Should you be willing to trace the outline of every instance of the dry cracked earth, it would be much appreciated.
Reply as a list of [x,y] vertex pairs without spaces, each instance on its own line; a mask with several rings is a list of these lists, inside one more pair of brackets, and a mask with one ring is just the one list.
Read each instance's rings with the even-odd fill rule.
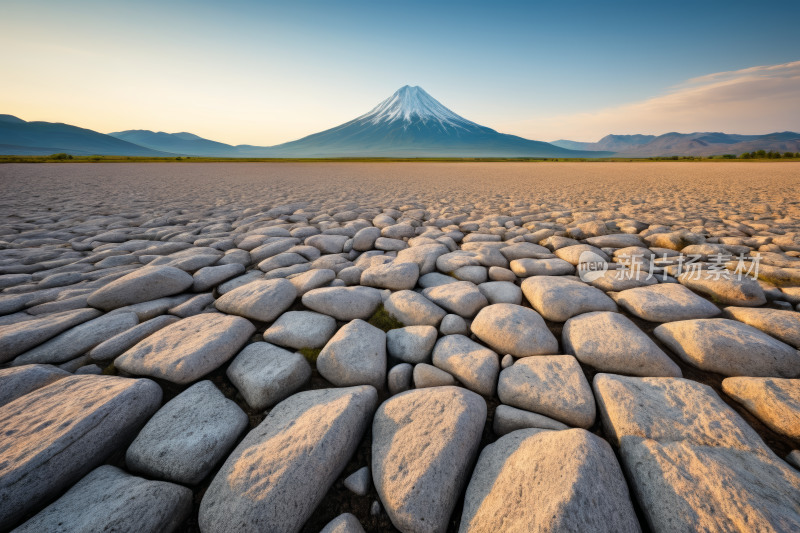
[[[43,532],[420,532],[575,531],[588,532],[799,531],[800,527],[800,182],[800,163],[191,163],[0,165],[0,531]],[[582,268],[589,252],[601,271]]]

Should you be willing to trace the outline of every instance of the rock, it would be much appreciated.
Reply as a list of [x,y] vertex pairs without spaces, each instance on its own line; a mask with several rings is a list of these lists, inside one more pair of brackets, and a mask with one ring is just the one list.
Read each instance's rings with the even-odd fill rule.
[[800,443],[800,380],[767,378],[743,377],[734,377],[723,380],[722,388],[725,393],[742,405],[755,416],[772,430],[795,441]]
[[318,313],[307,311],[291,311],[283,314],[264,332],[264,340],[270,343],[297,349],[308,348],[321,348],[329,341],[336,331],[336,320],[332,317]]
[[242,533],[269,531],[298,532],[320,503],[356,450],[377,406],[378,398],[374,388],[366,386],[316,390],[298,393],[277,405],[260,425],[249,433],[228,458],[206,491],[199,508],[199,528],[205,533],[233,532]]
[[395,395],[411,389],[412,383],[413,365],[406,363],[401,363],[391,368],[387,377],[389,391],[390,395]]
[[258,264],[259,269],[266,273],[301,265],[308,263],[308,260],[301,254],[285,252],[266,259]]
[[215,303],[215,307],[222,312],[264,322],[272,322],[293,304],[297,294],[295,287],[290,281],[283,279],[271,279],[273,280],[256,281],[232,290],[219,298]]
[[606,292],[617,292],[630,289],[655,285],[661,280],[663,280],[663,276],[650,276],[649,271],[643,270],[638,270],[634,269],[628,269],[608,270],[598,275],[594,272],[582,270],[580,271],[583,275],[583,279],[592,286]]
[[456,279],[462,281],[468,281],[476,285],[486,282],[488,279],[488,275],[486,267],[482,266],[464,266],[452,272],[452,276]]
[[379,516],[381,513],[382,509],[379,501],[373,501],[370,508],[370,515],[373,516]]
[[396,261],[380,265],[372,266],[364,271],[361,277],[361,284],[365,286],[388,289],[395,291],[413,289],[416,285],[419,275],[419,269],[416,263],[400,263]]
[[392,293],[383,303],[386,311],[400,322],[406,326],[418,326],[422,325],[433,326],[438,326],[446,314],[444,310],[417,292],[405,290]]
[[525,242],[524,242],[501,248],[499,251],[509,262],[520,259],[529,258],[535,258],[540,254],[549,254],[550,250],[542,246],[536,244]]
[[175,531],[191,513],[193,496],[191,490],[182,486],[160,481],[152,481],[132,476],[120,469],[110,465],[102,465],[81,480],[62,496],[14,531],[19,533],[112,531],[122,533],[157,533]]
[[703,271],[699,273],[687,272],[677,277],[679,283],[696,292],[704,295],[721,304],[748,307],[754,307],[764,305],[767,301],[763,290],[757,281],[749,277],[743,277],[737,280],[735,275],[731,275],[731,280],[721,276],[719,279],[714,279],[711,272]]
[[600,290],[575,280],[548,276],[539,276],[524,280],[521,285],[522,292],[531,304],[534,309],[546,319],[557,322],[564,322],[574,316],[584,313],[595,311],[618,311],[617,304]]
[[597,248],[616,248],[620,249],[630,247],[639,247],[643,245],[642,239],[640,236],[631,234],[614,234],[610,235],[606,235],[591,237],[585,240],[588,244]]
[[108,311],[121,307],[150,301],[180,293],[190,288],[194,282],[194,278],[182,270],[169,266],[145,266],[108,284],[90,295],[87,300],[88,304],[93,307]]
[[87,352],[102,342],[134,327],[139,323],[138,317],[133,313],[125,313],[120,315],[103,316],[83,323],[18,356],[12,363],[15,366],[38,363],[63,363],[75,358]]
[[643,332],[628,318],[618,313],[602,312],[591,312],[571,318],[564,325],[562,336],[565,353],[575,356],[581,363],[588,365],[602,372],[651,377],[683,377],[680,368]]
[[244,344],[255,331],[255,327],[247,319],[221,314],[202,314],[179,321],[162,329],[143,340],[116,359],[114,363],[116,368],[133,375],[142,375],[155,377],[179,384],[191,383],[214,370],[231,358]]
[[193,296],[191,294],[164,298],[124,307],[116,309],[108,313],[107,316],[111,316],[124,313],[135,313],[139,319],[140,323],[150,320],[155,317],[165,314],[169,310],[189,300]]
[[569,429],[562,431],[549,431],[538,429],[522,429],[505,436],[482,450],[466,493],[459,532],[524,531],[627,532],[641,532],[630,497],[626,482],[612,449],[604,440],[582,429]]
[[728,307],[723,310],[723,317],[740,321],[784,342],[796,348],[800,348],[800,314],[794,312],[763,308],[755,309],[740,307]]
[[348,237],[343,235],[315,235],[307,238],[304,242],[305,245],[312,246],[318,249],[324,254],[336,254],[342,252],[345,243],[348,239]]
[[344,481],[344,486],[353,493],[359,496],[366,496],[370,491],[372,484],[369,467],[364,467],[349,476]]
[[0,364],[4,363],[67,330],[101,316],[102,312],[92,309],[81,309],[79,310],[67,311],[29,320],[6,326],[0,326]]
[[465,319],[455,314],[447,314],[442,320],[439,330],[442,335],[462,335],[466,336],[470,335],[470,330]]
[[509,367],[514,364],[515,360],[514,357],[509,354],[507,354],[502,358],[501,363],[501,369],[504,369]]
[[684,361],[704,370],[730,376],[773,377],[793,378],[800,375],[800,352],[752,327],[740,322],[724,319],[707,319],[682,321],[663,324],[654,329],[654,335]]
[[800,470],[800,450],[794,450],[788,454],[785,458],[785,460],[788,464],[792,465],[795,469]]
[[331,316],[338,320],[349,321],[356,319],[367,319],[373,315],[382,301],[380,291],[374,288],[358,286],[354,287],[328,287],[311,290],[302,297],[302,303],[308,308],[323,314]]
[[491,396],[495,394],[499,367],[499,359],[496,353],[462,335],[450,335],[441,338],[434,347],[432,361],[435,366],[453,375],[467,388],[484,396]]
[[345,286],[352,286],[361,284],[362,271],[359,267],[354,266],[341,269],[337,275],[337,279],[342,280],[345,284]]
[[322,376],[337,387],[359,385],[371,385],[377,389],[382,389],[386,381],[386,334],[381,330],[359,319],[355,319],[341,328],[325,346],[320,353],[316,363],[317,369]]
[[497,304],[511,304],[520,305],[522,301],[522,292],[520,288],[512,282],[504,281],[494,281],[480,284],[478,287],[479,291],[485,296],[490,305]]
[[511,261],[510,268],[515,275],[519,277],[525,278],[533,276],[548,276],[571,275],[575,273],[575,267],[569,263],[561,259],[555,258],[549,259],[520,259]]
[[353,515],[349,513],[344,513],[327,524],[320,533],[364,533],[364,530],[357,518]]
[[175,307],[171,308],[168,312],[172,315],[182,318],[187,318],[199,314],[215,302],[213,294],[208,293],[198,295]]
[[232,279],[217,286],[216,291],[218,294],[223,295],[235,289],[260,279],[264,279],[264,274],[258,270],[252,270],[243,275]]
[[211,381],[206,380],[193,385],[165,404],[147,423],[126,452],[125,461],[131,471],[155,478],[191,485],[197,484],[209,474],[217,463],[229,453],[238,438],[248,425],[249,418],[236,403],[226,398]]
[[414,364],[430,361],[430,357],[437,338],[437,330],[432,326],[421,325],[423,326],[409,326],[402,328],[393,329],[386,333],[386,344],[389,355],[404,362]]
[[311,379],[312,369],[303,355],[285,350],[266,342],[257,342],[248,345],[235,358],[226,371],[227,376],[251,408],[260,411],[277,404],[294,393]]
[[91,364],[91,359],[88,355],[84,355],[74,359],[59,365],[56,367],[67,372],[74,373],[78,371],[83,366]]
[[580,263],[581,255],[587,253],[591,253],[608,263],[611,259],[601,250],[593,246],[580,244],[560,248],[554,251],[554,253],[558,258],[563,260],[576,267]]
[[430,288],[422,290],[423,296],[448,311],[464,318],[471,318],[475,316],[479,310],[488,305],[486,297],[479,291],[475,285],[469,282],[459,282]]
[[500,373],[497,392],[501,401],[508,405],[547,416],[575,427],[589,428],[595,421],[595,404],[591,389],[576,359],[569,355],[531,357],[520,359],[513,365]]
[[398,252],[397,261],[404,262],[409,262],[416,263],[419,268],[419,275],[422,276],[432,272],[436,269],[437,259],[442,255],[449,252],[448,248],[442,244],[428,244],[405,249]]
[[683,286],[675,284],[659,284],[653,286],[631,289],[620,292],[614,298],[617,304],[632,314],[642,319],[654,322],[668,322],[704,318],[710,318],[720,314],[719,309],[712,303],[696,295]]
[[497,352],[511,355],[517,357],[558,353],[558,342],[549,330],[541,316],[536,311],[514,304],[501,303],[488,306],[480,311],[471,324],[471,331],[479,338]]
[[89,364],[91,365],[82,366],[73,373],[76,375],[102,375],[102,369],[98,366],[94,364]]
[[747,531],[791,531],[800,528],[800,515],[796,503],[800,482],[800,472],[795,471],[769,449],[750,426],[722,401],[710,387],[693,381],[676,378],[640,378],[598,374],[593,381],[606,439],[619,449],[621,462],[644,515],[652,531],[730,531],[733,524],[742,524]]
[[426,288],[438,286],[450,283],[455,283],[459,281],[448,275],[442,274],[437,272],[433,272],[422,276],[419,278],[418,283],[422,288]]
[[51,365],[33,364],[14,368],[0,369],[0,407],[5,405],[25,395],[71,375],[70,373]]
[[403,531],[412,531],[420,533],[445,531],[457,501],[468,479],[470,469],[478,450],[487,412],[485,402],[479,395],[458,387],[436,387],[410,391],[394,396],[382,404],[375,415],[372,434],[372,470],[375,486],[388,515],[395,527]]
[[510,270],[506,268],[499,267],[493,266],[488,269],[488,275],[490,280],[495,281],[501,281],[514,283],[517,279],[517,276]]
[[436,261],[436,268],[441,272],[451,273],[461,268],[469,266],[479,266],[481,265],[477,254],[473,252],[464,250],[457,250],[453,252],[446,253],[438,257]]
[[408,248],[408,245],[403,240],[381,237],[376,240],[374,247],[378,250],[385,251],[394,251],[396,252]]
[[14,526],[23,516],[38,506],[50,500],[99,465],[133,437],[160,405],[162,396],[161,388],[149,379],[137,380],[108,376],[71,376],[34,391],[0,408],[0,432],[4,437],[0,458],[0,502],[0,529],[7,530]]
[[213,266],[202,268],[194,273],[192,289],[195,292],[204,292],[234,277],[244,274],[246,268],[242,264],[236,263],[232,263],[219,266]]
[[301,297],[311,290],[326,286],[336,278],[336,274],[333,270],[327,269],[315,269],[292,277],[288,280],[295,286],[297,292],[297,296]]
[[420,363],[414,366],[413,373],[413,380],[415,388],[418,389],[434,387],[451,386],[458,384],[455,378],[450,374],[429,364]]
[[361,229],[357,232],[353,239],[353,249],[362,252],[370,250],[374,247],[375,241],[381,236],[381,232],[380,228],[374,227],[369,227]]
[[539,243],[542,246],[546,248],[551,251],[555,251],[561,248],[570,246],[579,245],[580,243],[573,239],[561,236],[554,236],[549,237]]
[[501,404],[496,409],[494,414],[493,431],[499,438],[514,431],[522,429],[536,428],[550,430],[564,430],[571,429],[567,425],[542,415],[519,409],[506,405]]

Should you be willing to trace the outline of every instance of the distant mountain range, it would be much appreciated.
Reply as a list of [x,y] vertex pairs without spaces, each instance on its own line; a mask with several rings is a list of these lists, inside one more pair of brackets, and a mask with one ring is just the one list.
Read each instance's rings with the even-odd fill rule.
[[169,133],[146,130],[128,130],[106,134],[61,123],[28,122],[11,115],[0,115],[0,155],[45,155],[62,152],[78,155],[109,155],[167,157],[182,156],[260,158],[382,157],[462,157],[567,158],[642,157],[684,155],[704,156],[742,153],[757,150],[800,151],[800,134],[791,131],[766,135],[738,135],[719,133],[668,133],[660,136],[646,135],[608,135],[596,143],[561,140],[548,143],[501,133],[463,118],[443,105],[419,87],[404,86],[369,112],[340,126],[293,141],[270,147],[243,145],[234,146],[202,138],[191,133]]
[[672,132],[660,136],[646,135],[608,135],[596,143],[580,142],[565,140],[554,141],[550,144],[573,150],[604,151],[613,151],[619,157],[685,156],[705,156],[729,154],[737,155],[758,150],[770,150],[782,152],[800,152],[800,133],[786,131],[764,135],[742,135],[713,132],[699,132],[688,134]]

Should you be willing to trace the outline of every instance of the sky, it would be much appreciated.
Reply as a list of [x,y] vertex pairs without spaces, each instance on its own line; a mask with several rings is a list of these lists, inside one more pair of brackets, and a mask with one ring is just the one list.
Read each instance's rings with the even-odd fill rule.
[[0,0],[3,21],[0,33],[0,112],[31,120],[63,122],[107,133],[131,129],[192,133],[227,144],[276,145],[336,126],[369,111],[404,85],[418,85],[453,111],[481,125],[535,140],[596,141],[608,134],[660,134],[668,132],[720,131],[747,135],[800,129],[800,2],[779,0],[763,6],[750,2],[705,0],[661,2],[469,2],[428,2],[202,1],[86,1]]

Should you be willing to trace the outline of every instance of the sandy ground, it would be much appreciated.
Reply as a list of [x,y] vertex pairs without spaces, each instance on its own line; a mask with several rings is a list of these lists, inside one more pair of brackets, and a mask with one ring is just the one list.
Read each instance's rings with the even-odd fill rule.
[[0,166],[0,223],[34,217],[47,211],[80,210],[95,213],[117,213],[132,209],[198,209],[223,206],[253,207],[305,201],[325,208],[350,202],[375,208],[416,204],[424,208],[469,204],[485,210],[532,205],[569,209],[616,209],[630,216],[667,216],[673,219],[718,216],[720,211],[729,213],[765,212],[765,204],[776,210],[797,205],[800,198],[800,163],[699,163],[685,162],[599,163],[538,162],[534,163],[195,163],[69,164],[10,164]]

